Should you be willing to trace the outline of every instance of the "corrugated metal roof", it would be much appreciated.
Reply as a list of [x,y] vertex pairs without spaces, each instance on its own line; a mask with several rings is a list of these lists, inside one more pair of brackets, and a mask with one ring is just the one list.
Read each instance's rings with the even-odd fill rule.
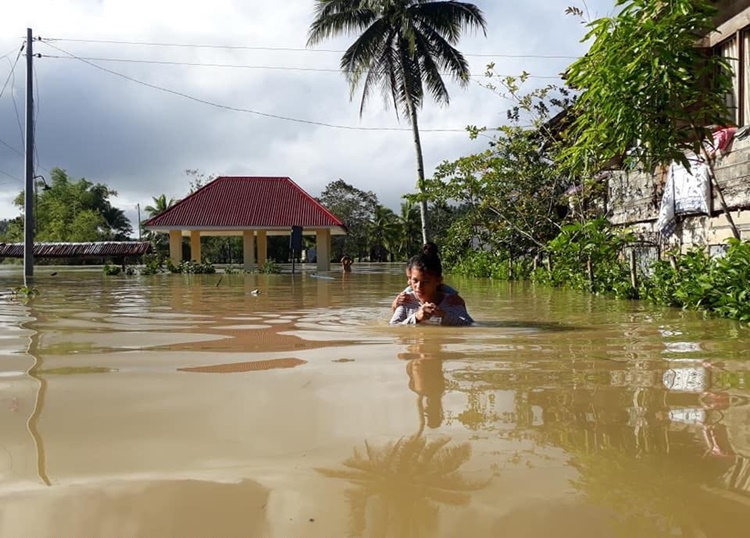
[[342,222],[288,177],[219,177],[157,216],[147,221],[144,226],[149,229],[210,228],[250,228],[254,229],[290,227],[294,225],[313,228],[344,227]]
[[[68,258],[99,257],[138,256],[148,253],[151,249],[150,242],[130,241],[121,242],[103,242],[69,243],[60,242],[48,243],[35,243],[33,250],[34,257],[45,258]],[[0,243],[0,257],[23,258],[24,254],[24,243]]]

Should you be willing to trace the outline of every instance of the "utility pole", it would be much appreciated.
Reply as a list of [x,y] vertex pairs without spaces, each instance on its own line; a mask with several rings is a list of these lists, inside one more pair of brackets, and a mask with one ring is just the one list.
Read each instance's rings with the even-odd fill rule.
[[26,138],[25,151],[25,186],[24,209],[24,278],[33,277],[34,269],[34,256],[33,252],[35,223],[34,218],[34,133],[33,110],[33,34],[31,28],[27,28],[26,49],[26,65],[27,69],[26,86],[26,115],[25,134]]
[[137,210],[138,228],[138,240],[141,241],[141,227],[142,229],[141,222],[140,205],[138,202],[136,205]]

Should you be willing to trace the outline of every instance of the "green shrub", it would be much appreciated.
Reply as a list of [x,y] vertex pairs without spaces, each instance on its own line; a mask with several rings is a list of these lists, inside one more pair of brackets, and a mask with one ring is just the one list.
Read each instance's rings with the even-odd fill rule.
[[113,276],[118,275],[121,273],[121,269],[119,266],[115,265],[111,265],[108,263],[106,263],[103,268],[103,273],[108,276]]
[[164,266],[164,258],[157,254],[146,254],[143,259],[144,264],[139,271],[141,275],[152,275],[160,273],[164,271],[163,264]]
[[276,264],[273,260],[267,259],[263,265],[258,268],[258,273],[269,274],[277,274],[281,273],[281,269],[278,264]]
[[182,260],[176,267],[170,259],[167,259],[167,268],[171,273],[194,274],[212,274],[216,273],[216,270],[212,264],[207,261],[201,262],[197,262],[193,260]]

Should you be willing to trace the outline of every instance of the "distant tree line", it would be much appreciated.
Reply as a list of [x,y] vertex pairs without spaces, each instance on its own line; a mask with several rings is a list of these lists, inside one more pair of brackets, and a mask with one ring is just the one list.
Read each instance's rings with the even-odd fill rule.
[[[109,198],[117,196],[117,192],[103,183],[94,183],[83,178],[77,180],[73,179],[61,168],[52,168],[49,182],[38,178],[34,186],[35,241],[44,242],[75,242],[120,241],[129,239],[133,230],[130,222],[122,210],[113,206]],[[0,242],[22,242],[24,238],[24,215],[0,222]],[[23,191],[14,199],[14,204],[21,209],[25,206]]]

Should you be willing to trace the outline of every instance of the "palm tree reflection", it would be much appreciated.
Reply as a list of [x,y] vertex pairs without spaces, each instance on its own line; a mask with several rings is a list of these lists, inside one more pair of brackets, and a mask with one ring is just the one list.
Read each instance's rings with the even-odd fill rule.
[[473,481],[463,477],[458,471],[471,457],[471,446],[467,443],[450,446],[451,438],[443,436],[429,441],[419,434],[380,446],[374,446],[365,441],[365,451],[355,448],[353,455],[342,462],[343,469],[316,469],[326,477],[345,479],[355,486],[345,493],[351,510],[351,534],[362,537],[369,528],[368,536],[406,536],[413,537],[434,535],[438,521],[439,504],[458,506],[467,504],[470,498],[469,493],[485,487],[489,481]]

